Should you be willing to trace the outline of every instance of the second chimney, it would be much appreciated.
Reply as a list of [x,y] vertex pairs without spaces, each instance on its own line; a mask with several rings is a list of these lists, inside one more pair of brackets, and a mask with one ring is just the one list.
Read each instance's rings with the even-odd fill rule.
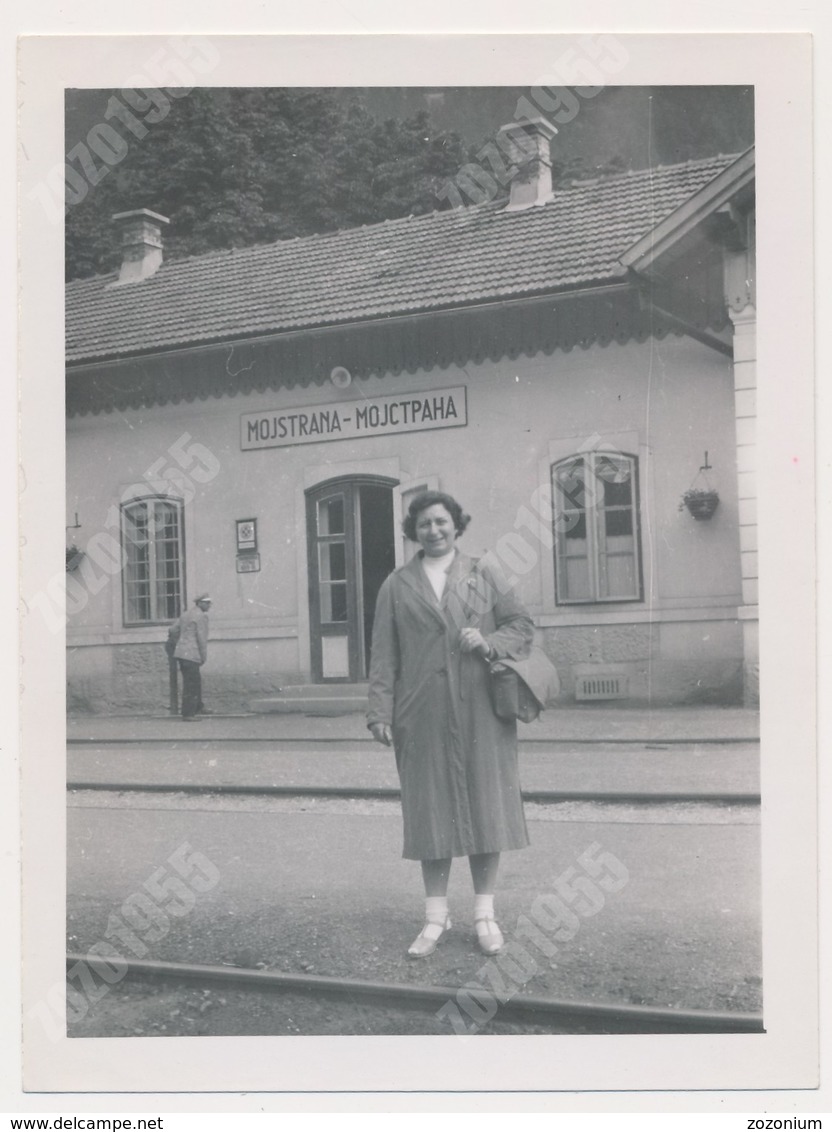
[[147,209],[141,209],[116,214],[111,218],[122,230],[122,261],[117,281],[117,285],[139,282],[153,275],[162,264],[163,258],[162,225],[169,224],[168,218]]
[[506,210],[517,210],[544,204],[552,199],[552,168],[550,143],[558,130],[546,119],[540,117],[506,124],[499,129],[500,148],[507,152],[518,169],[510,184],[510,199]]

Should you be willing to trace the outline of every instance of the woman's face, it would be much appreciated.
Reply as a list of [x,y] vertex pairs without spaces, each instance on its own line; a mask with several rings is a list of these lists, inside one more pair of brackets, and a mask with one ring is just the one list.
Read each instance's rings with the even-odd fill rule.
[[453,519],[447,509],[441,504],[434,504],[418,513],[415,526],[417,539],[425,554],[432,557],[438,557],[448,553],[454,546],[456,535]]

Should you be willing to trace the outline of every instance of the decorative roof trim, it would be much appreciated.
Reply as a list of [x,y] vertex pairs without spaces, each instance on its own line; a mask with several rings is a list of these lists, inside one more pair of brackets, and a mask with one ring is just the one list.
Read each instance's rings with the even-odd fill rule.
[[418,320],[442,320],[455,317],[467,312],[475,313],[526,307],[541,302],[560,302],[582,297],[619,293],[632,287],[631,281],[623,275],[620,281],[605,281],[580,287],[573,287],[528,294],[521,297],[473,303],[462,301],[456,305],[424,309],[408,313],[376,316],[371,318],[306,326],[280,331],[258,331],[205,341],[188,342],[161,349],[138,350],[131,352],[71,359],[66,362],[67,374],[99,365],[108,366],[129,362],[134,359],[150,360],[155,359],[166,360],[179,355],[238,348],[255,342],[266,344],[307,338],[311,335],[321,336],[340,335],[354,330],[369,329],[376,327],[395,328],[413,324]]
[[[66,407],[69,416],[128,410],[325,384],[334,366],[343,365],[357,378],[383,377],[467,365],[571,350],[664,336],[678,328],[642,306],[637,286],[628,283],[556,294],[522,302],[503,302],[427,315],[391,318],[315,332],[294,332],[102,362],[73,366],[67,373]],[[718,329],[727,320],[720,286],[701,306],[700,320]]]

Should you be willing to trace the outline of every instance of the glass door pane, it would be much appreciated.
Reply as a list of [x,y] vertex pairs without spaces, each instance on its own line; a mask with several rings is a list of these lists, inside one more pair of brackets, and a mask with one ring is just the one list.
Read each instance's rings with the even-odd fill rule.
[[310,583],[310,622],[313,675],[318,680],[344,680],[357,678],[355,611],[356,604],[355,492],[351,484],[331,486],[311,495],[307,504]]
[[345,522],[345,501],[343,496],[318,501],[318,578],[321,624],[348,622],[348,595],[347,552]]

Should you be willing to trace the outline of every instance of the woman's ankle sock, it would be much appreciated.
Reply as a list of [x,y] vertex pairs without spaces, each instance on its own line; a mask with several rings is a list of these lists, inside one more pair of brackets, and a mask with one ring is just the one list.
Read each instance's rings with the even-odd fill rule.
[[448,902],[447,897],[427,897],[425,900],[425,918],[427,923],[437,923],[444,924],[448,917]]
[[485,919],[494,919],[494,896],[475,894],[474,907],[474,917],[475,921]]

